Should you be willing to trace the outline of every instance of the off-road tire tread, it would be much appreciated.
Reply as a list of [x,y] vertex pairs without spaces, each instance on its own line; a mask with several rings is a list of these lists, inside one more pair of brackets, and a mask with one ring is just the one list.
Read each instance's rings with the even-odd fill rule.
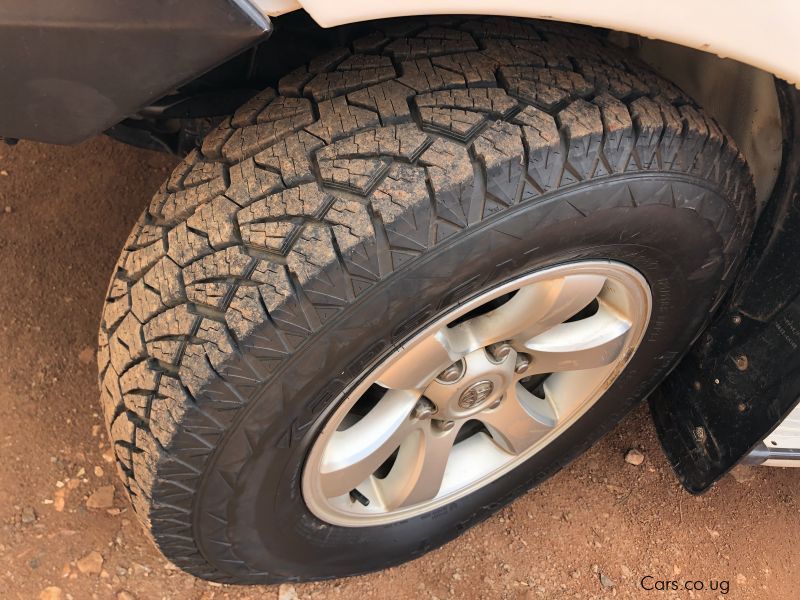
[[[753,188],[748,168],[732,140],[680,90],[588,29],[522,20],[465,18],[392,22],[284,77],[276,88],[260,93],[212,131],[164,183],[128,238],[108,290],[99,337],[99,376],[102,404],[119,472],[137,513],[164,554],[177,565],[198,576],[219,581],[265,580],[270,574],[253,572],[226,538],[226,514],[211,515],[219,528],[207,537],[215,547],[213,561],[199,550],[193,529],[196,492],[210,458],[245,406],[281,365],[362,294],[444,240],[519,203],[534,202],[551,191],[628,173],[674,173],[697,181],[731,201],[729,210],[718,211],[700,195],[686,196],[678,178],[653,198],[609,197],[607,206],[659,202],[695,211],[713,223],[724,241],[726,269],[719,296],[727,289],[752,223]],[[233,487],[237,474],[234,468],[218,483]],[[572,206],[576,214],[585,216],[596,207]]]

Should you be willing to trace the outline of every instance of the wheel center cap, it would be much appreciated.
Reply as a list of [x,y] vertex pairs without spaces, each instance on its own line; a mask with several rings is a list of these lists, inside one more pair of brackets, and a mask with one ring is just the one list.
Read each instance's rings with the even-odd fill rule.
[[458,400],[458,406],[463,409],[468,410],[473,408],[484,402],[492,393],[494,389],[494,384],[490,381],[486,380],[482,380],[471,385],[464,390]]

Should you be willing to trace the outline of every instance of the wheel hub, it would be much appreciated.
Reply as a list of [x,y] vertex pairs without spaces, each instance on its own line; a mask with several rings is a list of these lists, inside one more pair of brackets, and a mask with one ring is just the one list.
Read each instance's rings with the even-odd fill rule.
[[311,511],[322,520],[337,525],[355,527],[395,522],[428,512],[483,487],[518,466],[566,430],[592,406],[623,370],[642,338],[650,317],[651,295],[645,279],[631,267],[608,261],[585,261],[562,265],[522,276],[486,292],[443,315],[361,377],[360,382],[347,396],[335,403],[308,456],[302,479],[303,498]]
[[500,362],[496,362],[485,348],[480,348],[466,355],[461,362],[463,366],[463,375],[453,383],[445,382],[438,378],[433,380],[423,391],[423,395],[437,407],[435,415],[438,419],[464,420],[494,405],[500,400],[508,387],[512,384],[515,377],[514,371],[516,352],[508,353]]
[[483,380],[472,384],[461,394],[458,400],[458,406],[465,410],[469,410],[483,404],[494,390],[494,385],[491,381]]

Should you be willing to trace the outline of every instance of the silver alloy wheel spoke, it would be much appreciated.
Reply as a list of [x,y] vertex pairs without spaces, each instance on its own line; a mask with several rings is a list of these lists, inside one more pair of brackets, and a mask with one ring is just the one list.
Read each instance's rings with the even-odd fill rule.
[[559,324],[526,342],[525,347],[530,353],[533,359],[523,376],[572,370],[590,369],[611,364],[618,358],[631,326],[630,322],[608,307],[602,305],[595,315],[578,321]]
[[483,412],[478,417],[488,429],[496,443],[507,452],[516,455],[524,451],[539,439],[551,431],[556,424],[557,416],[554,412],[552,406],[544,399],[538,398],[518,383],[509,388],[497,408]]
[[388,475],[379,485],[386,509],[393,509],[411,505],[434,498],[440,489],[449,457],[461,424],[460,422],[448,431],[439,431],[428,421],[416,434],[407,438],[401,446],[392,469]]
[[530,339],[573,316],[596,298],[606,281],[606,277],[592,274],[566,275],[552,280],[533,283],[520,289],[508,302],[485,314],[473,318],[457,326],[451,334],[453,347],[463,351],[469,351],[501,341],[511,339],[524,342]]
[[436,375],[446,367],[460,358],[460,354],[452,350],[447,328],[445,327],[422,340],[417,344],[408,348],[388,369],[383,372],[377,382],[381,386],[391,389],[419,389],[423,387]]
[[322,488],[327,497],[334,497],[346,494],[364,481],[379,468],[414,430],[419,428],[419,423],[410,418],[410,414],[418,399],[419,395],[412,392],[399,390],[389,390],[378,402],[375,407],[356,423],[345,430],[335,432],[331,437],[324,455],[320,473]]
[[[351,527],[390,523],[428,512],[483,487],[522,463],[561,434],[587,412],[623,370],[642,338],[650,318],[651,302],[650,289],[643,277],[629,266],[608,261],[585,261],[561,265],[520,277],[454,307],[360,377],[354,390],[336,403],[310,451],[303,473],[303,496],[312,513],[329,523]],[[384,393],[376,402],[363,394],[380,391]],[[480,311],[490,301],[492,309]]]
[[546,400],[551,407],[555,415],[557,424],[567,421],[583,406],[585,396],[596,386],[597,379],[607,373],[608,367],[599,367],[601,368],[555,373],[546,380],[543,385]]

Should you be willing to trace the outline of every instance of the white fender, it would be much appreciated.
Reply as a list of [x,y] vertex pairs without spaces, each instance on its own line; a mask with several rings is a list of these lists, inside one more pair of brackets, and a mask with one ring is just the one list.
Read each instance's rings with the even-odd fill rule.
[[796,0],[771,0],[764,2],[749,0],[250,0],[256,7],[269,16],[275,16],[301,8],[305,9],[316,22],[324,27],[391,17],[439,14],[476,14],[527,17],[577,23],[632,33],[712,53],[724,58],[732,58],[759,68],[795,84],[800,83],[800,38],[797,28],[800,23],[800,3]]

